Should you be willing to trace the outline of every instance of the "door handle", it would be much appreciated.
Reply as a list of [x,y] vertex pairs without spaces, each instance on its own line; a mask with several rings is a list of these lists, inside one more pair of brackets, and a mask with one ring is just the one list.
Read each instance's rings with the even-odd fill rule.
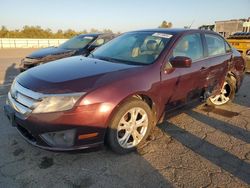
[[205,66],[201,67],[200,71],[201,70],[202,71],[203,70],[207,70],[207,67],[203,67]]

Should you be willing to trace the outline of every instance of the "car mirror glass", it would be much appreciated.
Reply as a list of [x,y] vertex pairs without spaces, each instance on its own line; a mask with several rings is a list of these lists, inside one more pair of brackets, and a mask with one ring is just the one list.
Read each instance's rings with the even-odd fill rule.
[[192,61],[192,59],[188,57],[182,56],[177,56],[172,58],[171,57],[170,62],[174,69],[175,68],[187,68],[191,67]]

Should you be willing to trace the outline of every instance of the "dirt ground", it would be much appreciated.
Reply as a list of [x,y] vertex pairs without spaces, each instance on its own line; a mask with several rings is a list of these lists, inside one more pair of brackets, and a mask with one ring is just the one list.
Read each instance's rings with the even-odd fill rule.
[[12,80],[18,74],[17,65],[23,57],[35,49],[10,49],[8,50],[0,50],[0,147],[0,187],[80,187],[168,187],[229,187],[233,188],[246,187],[250,187],[250,89],[250,75],[246,75],[242,86],[233,103],[219,108],[208,108],[203,105],[193,108],[186,108],[179,112],[175,115],[168,118],[161,124],[156,127],[145,145],[136,152],[123,156],[115,154],[105,147],[96,151],[83,151],[70,153],[60,152],[51,152],[40,149],[30,145],[23,140],[14,128],[11,127],[3,112],[3,106]]

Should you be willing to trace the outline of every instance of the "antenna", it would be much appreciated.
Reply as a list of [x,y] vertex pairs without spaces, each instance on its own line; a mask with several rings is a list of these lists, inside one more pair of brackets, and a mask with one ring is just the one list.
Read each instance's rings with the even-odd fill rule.
[[194,19],[188,28],[189,30],[195,21]]

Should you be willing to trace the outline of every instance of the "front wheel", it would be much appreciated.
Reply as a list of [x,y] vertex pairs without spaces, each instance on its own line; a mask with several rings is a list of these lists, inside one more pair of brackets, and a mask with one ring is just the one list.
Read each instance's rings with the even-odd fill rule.
[[107,140],[108,144],[113,151],[117,153],[122,154],[128,153],[135,150],[137,146],[138,146],[145,141],[149,134],[153,125],[153,117],[152,112],[148,104],[143,101],[139,99],[134,98],[127,101],[121,105],[113,116],[110,123],[107,134]]
[[225,81],[221,90],[220,94],[213,96],[209,97],[207,101],[208,106],[209,105],[216,106],[220,106],[225,104],[233,100],[235,95],[236,87],[235,79],[232,77],[227,77]]

